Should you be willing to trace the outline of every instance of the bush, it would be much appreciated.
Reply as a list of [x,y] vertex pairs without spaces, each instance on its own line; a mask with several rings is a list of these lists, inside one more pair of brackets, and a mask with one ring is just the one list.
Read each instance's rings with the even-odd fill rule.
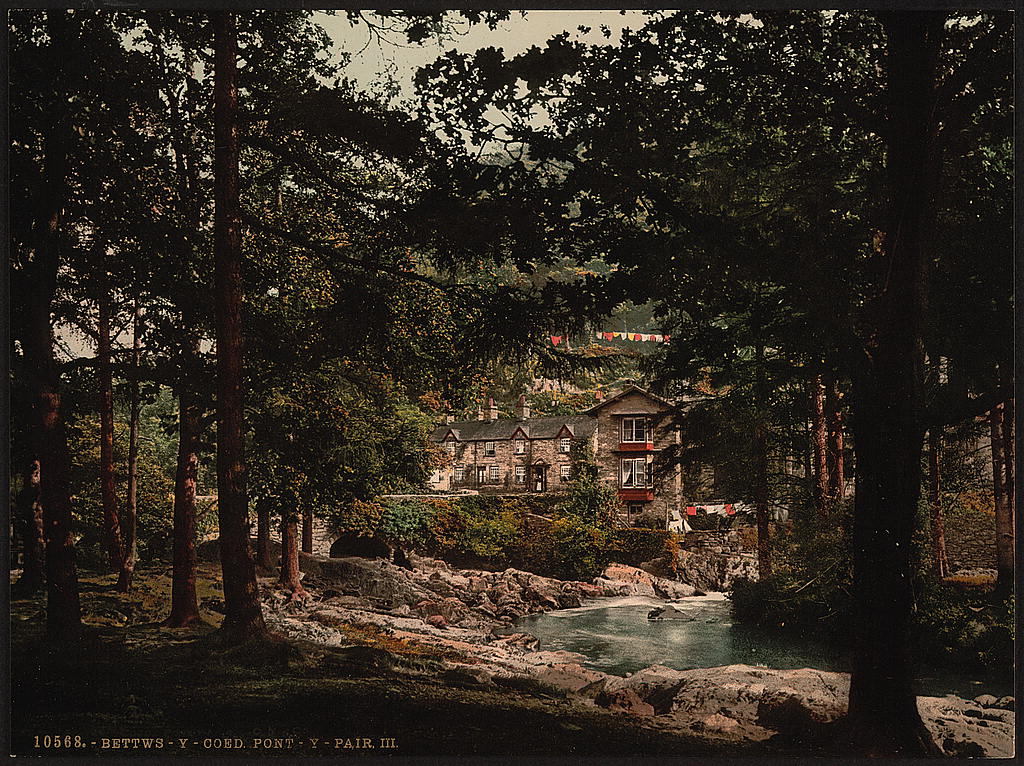
[[676,556],[679,550],[679,539],[677,534],[665,530],[638,528],[619,528],[612,532],[609,543],[611,557],[616,561],[633,566],[638,566],[642,563],[658,559],[667,559],[669,568],[674,572],[676,565]]

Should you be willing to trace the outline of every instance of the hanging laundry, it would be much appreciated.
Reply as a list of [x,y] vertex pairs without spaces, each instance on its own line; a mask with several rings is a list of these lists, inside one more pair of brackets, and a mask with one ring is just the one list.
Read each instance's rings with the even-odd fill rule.
[[696,515],[697,510],[695,506],[687,506],[686,509],[686,514],[692,516]]
[[726,505],[725,503],[725,510],[727,515],[734,515],[735,511],[732,504],[731,503],[727,503]]

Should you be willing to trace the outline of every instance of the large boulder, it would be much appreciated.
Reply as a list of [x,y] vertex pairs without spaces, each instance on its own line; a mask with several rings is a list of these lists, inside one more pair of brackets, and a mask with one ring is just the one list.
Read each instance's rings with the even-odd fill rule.
[[365,536],[347,532],[340,535],[331,545],[329,554],[331,558],[348,557],[356,556],[366,558],[381,558],[390,560],[393,554],[391,547],[372,536]]
[[965,757],[1012,758],[1014,754],[1013,742],[1015,717],[1013,712],[993,707],[984,707],[975,702],[949,695],[945,697],[918,697],[918,708],[924,722],[935,741],[947,755]]

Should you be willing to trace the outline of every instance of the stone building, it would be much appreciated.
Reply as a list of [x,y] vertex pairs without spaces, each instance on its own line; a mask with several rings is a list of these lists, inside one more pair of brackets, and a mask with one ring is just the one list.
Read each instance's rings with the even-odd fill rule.
[[592,449],[600,480],[616,488],[623,505],[624,520],[631,521],[641,515],[654,516],[667,524],[671,517],[678,517],[682,496],[681,475],[677,467],[666,474],[655,470],[656,456],[669,445],[679,443],[678,429],[673,425],[673,404],[632,385],[581,414],[532,418],[524,397],[520,397],[513,419],[500,419],[492,400],[486,412],[481,411],[477,420],[446,423],[437,427],[430,438],[444,447],[451,459],[451,466],[434,474],[430,485],[437,491],[468,489],[487,494],[547,493],[565,491],[571,478],[573,443],[586,442]]

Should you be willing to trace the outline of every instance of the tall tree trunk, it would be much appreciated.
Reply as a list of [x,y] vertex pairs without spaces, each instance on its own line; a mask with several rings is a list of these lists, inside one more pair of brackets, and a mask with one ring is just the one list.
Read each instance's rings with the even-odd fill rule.
[[826,456],[827,448],[827,433],[826,429],[824,396],[821,377],[819,374],[810,384],[810,398],[812,414],[812,442],[815,471],[815,503],[819,515],[825,516],[830,495],[830,474]]
[[949,566],[945,541],[943,517],[942,513],[940,459],[942,434],[940,429],[933,427],[928,432],[929,485],[928,492],[928,503],[929,503],[933,569],[937,577],[943,578],[949,575]]
[[[101,248],[96,255],[100,259],[101,281],[100,285],[97,358],[100,393],[100,467],[101,493],[104,521],[104,534],[109,570],[120,572],[123,564],[123,545],[118,513],[113,450],[114,413],[113,402],[110,324],[111,300],[106,267],[102,264],[105,254]],[[97,248],[106,247],[98,241]]]
[[854,643],[848,719],[853,751],[875,756],[910,756],[939,753],[917,710],[910,657],[909,632],[913,600],[911,554],[921,477],[923,376],[922,323],[925,309],[928,266],[924,241],[931,214],[938,167],[933,154],[935,60],[945,16],[937,12],[887,12],[881,17],[887,38],[888,101],[887,158],[889,220],[882,244],[886,279],[875,316],[877,324],[863,359],[854,367],[853,416],[857,450],[856,492],[853,537],[854,597]]
[[303,510],[302,517],[302,552],[308,554],[313,554],[313,514],[311,509],[307,507]]
[[1012,590],[1014,570],[1013,549],[1014,545],[1013,520],[1008,495],[1014,490],[1006,484],[1006,475],[1007,462],[1005,452],[1007,441],[1005,437],[1006,423],[1004,404],[1000,403],[990,410],[989,415],[991,455],[995,509],[996,563],[997,575],[997,592],[1006,593]]
[[129,442],[127,487],[127,502],[124,517],[124,550],[123,561],[117,587],[120,592],[128,592],[132,585],[137,557],[137,506],[138,438],[140,411],[139,375],[140,355],[140,307],[137,295],[134,300],[133,317],[132,368],[130,385]]
[[258,596],[254,562],[249,549],[248,513],[244,458],[243,360],[241,246],[239,196],[239,154],[236,21],[233,12],[214,12],[215,44],[214,120],[215,126],[215,300],[217,356],[217,438],[218,512],[226,616],[221,630],[226,641],[240,642],[267,633]]
[[179,409],[179,436],[173,512],[173,563],[171,608],[170,615],[164,624],[170,627],[187,627],[200,621],[196,590],[197,557],[196,552],[196,492],[198,465],[199,412],[195,394],[184,386],[178,391]]
[[843,421],[841,397],[836,376],[830,372],[824,376],[825,392],[825,413],[828,436],[826,456],[828,475],[828,496],[832,503],[841,502],[844,496],[845,478]]
[[304,598],[306,594],[299,577],[298,548],[298,515],[293,505],[292,507],[282,508],[281,537],[282,550],[279,583],[282,587],[290,591],[290,600],[295,601]]
[[42,508],[40,501],[40,465],[38,459],[33,459],[23,472],[23,485],[16,498],[16,517],[23,543],[23,567],[21,576],[12,588],[12,595],[26,596],[34,593],[45,584],[44,530]]
[[1003,514],[996,508],[997,561],[997,595],[1008,595],[1012,593],[1014,584],[1015,512],[1016,489],[1014,481],[1015,451],[1015,407],[1012,375],[1008,366],[1001,363],[1000,368],[1001,383],[1010,394],[1002,406],[1002,454],[1003,462],[1001,474],[1003,487]]
[[770,577],[772,573],[770,545],[770,497],[768,479],[768,446],[766,393],[767,387],[763,343],[756,346],[756,373],[757,421],[754,428],[755,472],[754,497],[757,539],[758,579],[762,580]]
[[[61,97],[60,90],[65,84],[64,67],[58,63],[54,75],[58,96],[51,105],[53,117],[44,140],[44,178],[34,202],[33,253],[28,282],[32,294],[27,303],[23,324],[22,347],[28,380],[33,392],[33,423],[40,467],[40,502],[43,514],[47,589],[47,633],[50,638],[60,640],[75,638],[81,631],[81,614],[73,540],[71,533],[72,513],[70,486],[71,465],[62,410],[58,368],[54,356],[50,309],[55,292],[60,256],[60,220],[66,192],[66,155],[70,129],[67,112],[67,99]],[[72,46],[65,10],[47,11],[47,23],[55,62],[63,62]]]
[[273,563],[270,546],[270,533],[271,511],[269,498],[263,496],[256,504],[257,525],[256,546],[256,568],[263,573],[270,573],[273,568]]

